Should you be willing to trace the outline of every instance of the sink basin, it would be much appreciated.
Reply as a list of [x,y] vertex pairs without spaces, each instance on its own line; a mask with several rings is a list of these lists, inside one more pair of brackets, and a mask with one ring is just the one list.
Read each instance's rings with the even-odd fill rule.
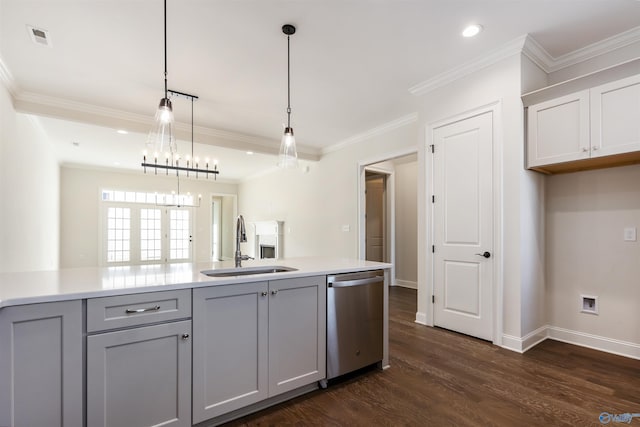
[[233,268],[206,270],[200,272],[210,277],[227,277],[248,275],[252,275],[274,273],[294,271],[298,270],[295,268],[280,266],[257,266],[255,267],[245,267]]

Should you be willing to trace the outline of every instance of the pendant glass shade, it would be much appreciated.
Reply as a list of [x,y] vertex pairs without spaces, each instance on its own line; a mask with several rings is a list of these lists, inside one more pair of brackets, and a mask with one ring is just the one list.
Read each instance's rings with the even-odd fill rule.
[[297,154],[294,135],[292,127],[286,127],[283,135],[279,152],[278,167],[283,168],[296,168],[298,164]]
[[149,134],[149,137],[147,143],[148,149],[153,152],[162,154],[167,153],[173,155],[177,153],[177,147],[173,132],[174,115],[173,114],[171,101],[167,98],[163,98],[160,102],[158,109],[156,113],[153,127]]

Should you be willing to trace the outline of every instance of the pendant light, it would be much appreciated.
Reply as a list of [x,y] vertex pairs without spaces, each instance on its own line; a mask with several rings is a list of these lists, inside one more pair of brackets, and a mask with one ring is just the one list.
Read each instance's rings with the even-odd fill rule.
[[294,133],[290,121],[291,112],[290,93],[290,36],[295,34],[296,28],[292,25],[286,24],[282,26],[282,31],[287,37],[287,94],[288,92],[287,101],[287,122],[281,142],[279,153],[278,166],[282,168],[296,168],[298,164]]
[[173,134],[174,118],[171,101],[168,97],[167,76],[167,2],[164,0],[164,96],[160,101],[155,117],[154,125],[149,134],[147,145],[150,150],[157,153],[168,153],[172,156],[177,153],[177,145]]
[[146,150],[143,151],[143,161],[141,165],[146,174],[148,168],[153,170],[157,176],[158,169],[164,170],[168,176],[169,171],[176,171],[177,177],[181,171],[186,172],[186,176],[189,177],[191,172],[195,174],[195,178],[202,174],[209,178],[209,174],[213,174],[216,180],[219,173],[217,160],[213,160],[213,168],[210,168],[210,161],[208,157],[204,161],[204,168],[200,167],[201,163],[198,157],[194,157],[194,101],[200,97],[187,93],[168,89],[167,93],[174,97],[183,97],[191,100],[191,154],[184,157],[186,164],[181,162],[181,157],[177,150],[177,148],[164,153],[164,163],[162,160],[163,152],[154,151],[152,155]]

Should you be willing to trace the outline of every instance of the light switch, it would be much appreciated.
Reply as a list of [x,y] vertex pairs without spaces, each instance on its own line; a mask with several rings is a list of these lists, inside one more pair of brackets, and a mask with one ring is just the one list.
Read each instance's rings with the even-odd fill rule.
[[633,242],[637,241],[637,231],[636,227],[628,227],[624,229],[624,241],[633,241]]
[[346,224],[348,225],[342,225],[342,231],[345,232],[349,232],[350,230],[350,225]]

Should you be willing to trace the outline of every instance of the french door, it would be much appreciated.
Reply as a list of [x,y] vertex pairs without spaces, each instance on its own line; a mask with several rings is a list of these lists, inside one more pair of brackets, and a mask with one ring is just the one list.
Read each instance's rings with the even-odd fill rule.
[[192,213],[189,208],[170,208],[123,203],[110,203],[104,208],[103,249],[102,263],[106,265],[187,262],[192,261],[193,253]]

